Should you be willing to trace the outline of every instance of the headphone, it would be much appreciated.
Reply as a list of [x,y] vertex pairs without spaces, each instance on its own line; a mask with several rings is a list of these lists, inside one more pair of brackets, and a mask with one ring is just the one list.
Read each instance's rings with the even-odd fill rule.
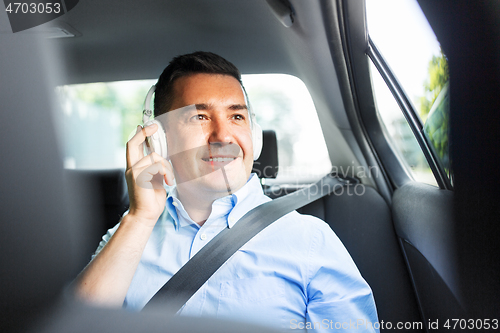
[[[154,112],[150,109],[152,96],[156,89],[156,85],[153,85],[148,92],[144,101],[143,114],[143,127],[148,126],[156,123],[159,129],[151,136],[147,140],[147,146],[149,143],[150,149],[155,152],[167,160],[168,156],[166,134],[162,124],[158,121],[154,119],[150,119]],[[242,86],[243,92],[248,109],[248,112],[250,116],[250,121],[252,134],[253,152],[253,157],[254,161],[258,159],[262,151],[263,139],[263,134],[260,125],[256,123],[255,115],[251,110],[246,92]]]

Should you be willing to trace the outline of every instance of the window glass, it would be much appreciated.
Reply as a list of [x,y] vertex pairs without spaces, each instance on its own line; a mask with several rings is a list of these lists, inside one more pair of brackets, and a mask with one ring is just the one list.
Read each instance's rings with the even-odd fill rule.
[[[447,60],[432,30],[418,4],[415,0],[367,0],[367,19],[369,35],[381,53],[400,83],[421,119],[424,126],[424,132],[447,174],[451,179],[451,171],[448,150],[448,139],[449,99],[447,94],[449,77]],[[377,74],[373,74],[373,83],[376,96],[378,111],[396,147],[401,147],[407,144],[398,141],[407,136],[412,135],[411,131],[405,135],[394,136],[396,124],[407,122],[402,115],[397,116],[393,101],[387,96],[378,94],[384,94],[386,85]],[[427,177],[431,173],[429,168],[424,171],[421,167],[411,167],[412,173],[416,180],[436,184]],[[407,149],[420,151],[402,153],[403,158],[422,154],[419,145],[413,145]],[[407,160],[407,164],[411,166],[415,165],[414,160]],[[379,73],[372,65],[372,73]]]
[[450,108],[449,99],[449,89],[447,83],[436,98],[426,118],[424,129],[424,133],[432,144],[435,151],[449,179],[453,181],[450,156],[449,155],[449,112]]
[[61,105],[62,116],[58,117],[61,130],[63,145],[64,167],[74,169],[98,169],[125,168],[126,164],[125,145],[130,135],[142,121],[142,111],[144,100],[148,90],[157,81],[153,80],[146,81],[126,81],[107,83],[98,83],[64,86],[56,88]]
[[401,162],[411,174],[415,180],[437,186],[437,182],[417,141],[410,127],[394,97],[377,70],[374,65],[370,63],[370,67],[372,74],[372,80],[376,104],[383,126],[385,126],[386,132],[392,140],[391,141],[393,148],[400,158]]
[[276,74],[264,74],[260,75],[244,75],[242,79],[258,122],[263,129],[275,129],[278,141],[279,166],[278,179],[289,182],[299,179],[305,181],[313,181],[320,178],[331,171],[332,166],[327,149],[315,107],[311,97],[304,83],[296,77],[290,75]]
[[[57,88],[62,114],[59,118],[63,141],[65,168],[93,169],[124,168],[126,164],[125,157],[125,145],[129,138],[135,131],[136,126],[142,122],[142,112],[144,99],[150,87],[155,84],[157,80],[144,80],[62,86]],[[243,81],[258,122],[263,129],[274,129],[277,134],[280,165],[278,175],[281,179],[307,179],[318,178],[328,173],[332,167],[314,105],[307,89],[301,80],[290,75],[264,74],[262,75],[243,75]]]

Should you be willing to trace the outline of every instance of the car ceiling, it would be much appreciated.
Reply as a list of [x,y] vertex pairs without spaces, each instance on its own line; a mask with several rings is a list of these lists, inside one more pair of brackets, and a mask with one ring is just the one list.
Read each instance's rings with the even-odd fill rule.
[[158,76],[171,58],[177,55],[198,50],[209,50],[220,54],[232,60],[245,73],[280,72],[288,73],[293,72],[291,61],[284,51],[282,31],[286,29],[273,15],[265,1],[240,1],[224,0],[208,1],[200,0],[178,1],[152,0],[142,1],[107,0],[109,1],[81,1],[75,8],[60,19],[81,33],[82,37],[58,39],[69,61],[68,75],[70,82],[90,82],[153,78]]
[[199,50],[207,50],[219,53],[231,60],[246,73],[279,72],[289,73],[293,71],[290,59],[284,51],[282,31],[286,29],[275,18],[265,1],[237,1],[225,0],[207,1],[199,0],[177,1],[154,0],[140,1],[107,0],[109,1],[82,1],[71,11],[55,22],[65,22],[81,33],[81,37],[60,39],[56,42],[61,45],[69,62],[68,81],[77,83],[134,79],[157,78],[172,56]]

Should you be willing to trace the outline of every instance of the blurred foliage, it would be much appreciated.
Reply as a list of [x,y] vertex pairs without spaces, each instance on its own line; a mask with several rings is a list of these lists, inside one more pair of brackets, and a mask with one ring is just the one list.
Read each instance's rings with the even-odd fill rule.
[[432,144],[438,157],[449,177],[451,172],[450,167],[449,144],[449,114],[450,106],[448,90],[449,73],[447,60],[441,49],[441,53],[438,57],[434,55],[428,66],[429,81],[424,84],[425,95],[421,97],[421,107],[420,114],[424,124],[424,131],[429,140]]
[[450,176],[449,138],[449,111],[450,107],[448,89],[447,84],[442,90],[428,116],[424,126],[424,132],[433,146],[446,172]]
[[420,115],[423,122],[425,122],[430,111],[433,105],[441,91],[449,80],[449,75],[448,62],[445,56],[441,49],[439,56],[434,55],[429,63],[428,70],[428,76],[429,80],[424,83],[424,95],[420,99]]
[[142,112],[144,100],[147,92],[151,85],[150,81],[136,81],[133,85],[134,89],[122,89],[126,82],[99,83],[85,84],[71,86],[70,98],[81,101],[88,105],[93,105],[99,108],[103,112],[119,112],[122,131],[122,142],[125,145],[129,138],[130,133],[134,131],[138,124],[142,124]]
[[95,83],[88,85],[78,85],[74,86],[74,96],[79,100],[84,102],[88,104],[101,106],[104,110],[116,107],[121,104],[116,89],[114,89],[112,85],[104,83]]

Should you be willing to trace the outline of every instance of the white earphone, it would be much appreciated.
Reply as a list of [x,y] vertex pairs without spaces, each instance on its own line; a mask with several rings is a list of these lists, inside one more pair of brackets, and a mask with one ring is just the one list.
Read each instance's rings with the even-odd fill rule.
[[150,118],[153,114],[153,112],[150,108],[152,96],[155,90],[156,85],[153,85],[148,92],[144,102],[143,113],[143,127],[145,127],[153,124],[157,124],[158,130],[151,136],[146,139],[146,145],[145,149],[148,154],[153,151],[161,156],[166,159],[168,158],[168,154],[166,136],[164,129],[161,123],[154,119],[150,120]]
[[[150,149],[146,149],[149,154],[151,150],[168,160],[168,155],[166,134],[162,124],[158,121],[154,119],[150,119],[154,112],[151,109],[151,99],[157,85],[153,85],[148,92],[145,99],[143,110],[143,126],[148,126],[156,123],[159,129],[151,136],[147,142],[151,147]],[[263,142],[263,136],[261,127],[256,123],[255,114],[251,111],[248,99],[247,100],[246,92],[243,90],[244,95],[250,117],[252,134],[253,152],[253,159],[257,160],[261,153]]]

